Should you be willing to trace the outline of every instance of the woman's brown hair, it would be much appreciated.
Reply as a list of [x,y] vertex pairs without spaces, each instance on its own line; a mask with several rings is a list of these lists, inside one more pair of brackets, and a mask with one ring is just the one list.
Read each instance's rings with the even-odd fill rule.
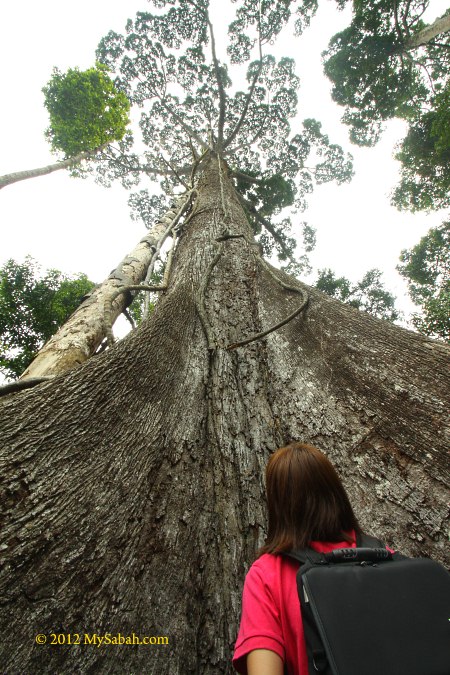
[[296,548],[304,548],[313,540],[336,542],[345,540],[350,541],[349,532],[354,529],[357,534],[360,529],[344,487],[335,469],[327,457],[316,448],[307,444],[295,442],[279,449],[270,457],[266,470],[266,484],[268,508],[268,535],[265,544],[259,553],[279,553]]

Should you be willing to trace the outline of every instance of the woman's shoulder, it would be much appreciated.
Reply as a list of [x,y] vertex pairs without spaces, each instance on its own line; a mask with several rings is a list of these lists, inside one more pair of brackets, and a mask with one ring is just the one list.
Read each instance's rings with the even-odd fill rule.
[[280,573],[288,567],[298,568],[298,563],[287,555],[279,554],[264,553],[254,561],[249,570],[247,575],[263,577],[266,580],[272,577],[279,577]]
[[262,572],[265,573],[275,570],[279,567],[280,561],[281,556],[268,553],[264,553],[255,560],[250,567],[249,572],[256,573]]

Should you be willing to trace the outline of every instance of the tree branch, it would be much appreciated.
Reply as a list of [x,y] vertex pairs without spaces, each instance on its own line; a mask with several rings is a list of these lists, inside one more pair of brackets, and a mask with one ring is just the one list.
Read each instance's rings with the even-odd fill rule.
[[31,388],[37,385],[50,380],[54,378],[54,376],[44,376],[40,377],[34,377],[22,380],[19,380],[0,386],[0,397],[26,389]]
[[263,180],[257,178],[237,170],[233,170],[230,174],[232,176],[253,184],[262,184]]
[[131,315],[128,311],[127,309],[124,309],[122,313],[130,324],[133,330],[137,329],[134,321]]
[[230,135],[226,140],[224,144],[224,149],[230,145],[236,137],[239,132],[242,125],[245,119],[253,94],[258,79],[262,68],[263,62],[261,41],[260,26],[258,29],[259,33],[258,37],[259,45],[259,55],[260,55],[258,68],[252,81],[246,98],[243,110],[239,119],[234,129]]
[[398,36],[400,40],[404,41],[404,35],[401,29],[399,21],[398,10],[398,0],[394,0],[394,18],[396,30]]
[[428,43],[435,37],[440,34],[445,33],[450,31],[450,14],[437,19],[431,25],[427,26],[407,40],[405,44],[405,49],[413,49]]
[[193,0],[186,0],[186,2],[194,7],[203,14],[207,22],[211,40],[211,45],[213,62],[216,79],[218,87],[220,104],[219,112],[218,131],[218,142],[219,148],[221,151],[223,144],[223,137],[226,105],[225,104],[226,97],[220,72],[220,67],[216,53],[215,40],[213,26],[210,20],[208,10],[205,8],[200,6]]
[[219,150],[222,150],[223,146],[224,125],[225,117],[226,103],[225,105],[226,96],[220,71],[220,66],[217,58],[213,26],[209,18],[208,12],[206,12],[206,17],[208,24],[211,40],[211,45],[214,68],[219,94],[219,109],[218,132],[218,144]]
[[286,247],[283,241],[272,224],[267,219],[260,215],[254,206],[248,202],[245,198],[238,194],[238,197],[244,207],[254,215],[260,224],[264,226],[272,236],[279,246],[286,257],[291,263],[296,264],[296,261]]
[[169,168],[171,173],[174,175],[187,191],[191,190],[190,189],[186,182],[182,179],[180,174],[174,169],[168,160],[167,161],[161,152],[161,158],[165,165],[166,164]]
[[0,176],[0,190],[6,186],[26,179],[50,174],[50,173],[73,166],[86,159],[90,159],[109,145],[105,144],[91,151],[82,152],[70,158],[39,168],[17,172]]
[[263,132],[265,123],[269,113],[269,107],[267,107],[263,119],[259,128],[257,132],[250,141],[240,144],[234,148],[225,151],[224,156],[233,154],[240,150],[241,148],[246,147],[252,147],[255,142],[260,138]]
[[[175,172],[172,168],[168,171],[154,168],[148,165],[141,165],[135,166],[131,165],[126,156],[117,157],[113,154],[106,154],[106,158],[118,165],[123,167],[130,172],[137,172],[144,173],[148,175],[167,176],[168,174],[177,177],[182,182],[179,176],[189,173],[190,167],[186,166],[182,167]],[[122,158],[128,161],[124,162],[123,163]]]
[[160,99],[160,102],[164,109],[168,111],[171,116],[175,119],[186,132],[188,136],[194,138],[200,146],[204,149],[209,149],[208,146],[194,130],[191,126],[184,122],[184,121],[171,107],[167,105],[163,99]]

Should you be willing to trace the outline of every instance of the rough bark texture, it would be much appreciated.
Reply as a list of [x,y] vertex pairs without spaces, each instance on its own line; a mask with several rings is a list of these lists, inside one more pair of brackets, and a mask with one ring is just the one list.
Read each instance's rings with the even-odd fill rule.
[[[230,660],[239,620],[241,591],[245,573],[264,537],[265,515],[263,472],[270,451],[294,438],[315,444],[327,453],[340,471],[364,528],[407,553],[445,559],[446,483],[448,479],[443,420],[447,408],[447,347],[369,316],[309,288],[310,304],[300,316],[266,338],[229,352],[225,346],[282,321],[299,303],[299,295],[284,289],[257,260],[255,248],[241,238],[215,242],[224,229],[217,164],[212,163],[199,187],[197,208],[176,249],[171,286],[146,324],[105,353],[52,381],[0,400],[3,490],[0,647],[4,673],[143,673],[156,675],[232,673]],[[168,646],[36,645],[36,634],[107,634],[168,636]],[[232,218],[228,231],[251,238],[250,228],[228,181],[224,191]],[[213,350],[208,348],[203,322],[206,317]],[[307,288],[278,271],[278,278]],[[205,307],[202,324],[197,307]]]

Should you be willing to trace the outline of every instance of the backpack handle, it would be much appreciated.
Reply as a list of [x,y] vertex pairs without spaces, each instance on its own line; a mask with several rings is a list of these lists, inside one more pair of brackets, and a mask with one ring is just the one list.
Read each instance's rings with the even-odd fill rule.
[[336,549],[328,553],[324,554],[327,562],[337,563],[342,562],[375,562],[383,560],[392,560],[392,553],[384,548],[373,548],[360,547],[356,548],[346,548]]

